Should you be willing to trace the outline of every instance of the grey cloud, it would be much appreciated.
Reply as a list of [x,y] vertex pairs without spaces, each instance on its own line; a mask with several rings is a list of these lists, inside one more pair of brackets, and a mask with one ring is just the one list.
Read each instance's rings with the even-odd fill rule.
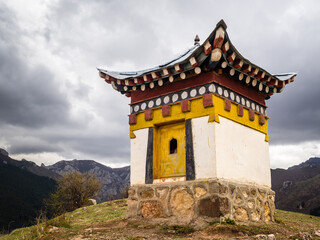
[[129,162],[130,154],[129,141],[129,137],[115,136],[108,136],[98,137],[93,134],[84,138],[75,139],[75,138],[69,140],[68,145],[73,149],[82,153],[85,155],[90,155],[99,159],[114,158],[114,157],[123,159],[124,162]]
[[129,163],[129,150],[130,152],[128,131],[124,134],[113,135],[97,130],[93,132],[86,128],[82,129],[76,128],[70,128],[67,126],[57,126],[50,129],[38,129],[36,132],[33,130],[25,128],[13,126],[2,130],[1,135],[5,136],[10,145],[8,148],[9,154],[28,154],[51,153],[56,153],[69,158],[74,158],[76,154],[79,158],[84,158],[80,156],[90,156],[91,159],[103,161],[111,163]]
[[[60,92],[58,83],[54,81],[54,75],[44,66],[39,65],[34,67],[28,66],[28,58],[24,57],[21,51],[21,47],[17,47],[20,43],[19,35],[21,32],[14,22],[12,17],[8,24],[6,18],[0,18],[0,29],[0,117],[0,123],[30,127],[42,127],[68,121],[69,104],[66,100],[66,97]],[[4,27],[7,23],[9,27]],[[4,11],[2,7],[1,11]]]
[[56,152],[60,152],[63,150],[58,145],[47,142],[42,137],[42,139],[31,137],[18,137],[20,138],[15,137],[10,141],[12,145],[8,148],[8,151],[12,154],[28,154],[33,153],[31,154],[37,153],[35,154],[41,153]]
[[320,110],[319,106],[320,100],[320,85],[316,82],[320,77],[318,74],[312,75],[308,73],[308,69],[305,70],[298,75],[295,82],[291,83],[292,85],[287,86],[284,92],[278,96],[271,99],[269,104],[270,108],[268,112],[271,119],[269,120],[270,138],[271,143],[277,144],[294,143],[315,140],[319,140],[320,132]]
[[[286,87],[283,93],[274,95],[268,102],[270,144],[296,143],[311,140],[319,140],[320,127],[319,98],[320,87],[317,62],[315,56],[320,55],[320,34],[317,27],[319,4],[315,1],[299,9],[294,7],[302,4],[298,1],[262,1],[253,3],[249,1],[235,2],[226,0],[222,5],[209,1],[200,1],[196,3],[192,1],[91,1],[61,0],[50,4],[46,17],[47,26],[37,32],[26,33],[17,26],[17,19],[10,9],[0,5],[0,119],[1,137],[5,137],[14,153],[30,153],[53,152],[72,157],[73,151],[96,159],[96,160],[120,158],[123,163],[129,160],[129,134],[126,114],[129,114],[128,99],[113,90],[98,77],[95,67],[102,65],[111,70],[136,70],[155,66],[171,58],[174,53],[192,45],[195,34],[199,33],[202,43],[222,17],[227,22],[229,37],[242,55],[272,73],[295,71],[299,72],[295,82]],[[32,50],[21,39],[27,35],[31,40],[32,34],[43,37],[46,50],[62,61],[71,62],[70,67],[79,84],[67,83],[68,93],[60,90],[57,75],[48,61],[35,67],[28,64],[27,54]],[[97,88],[105,88],[105,95],[94,98]],[[113,69],[127,64],[135,69]],[[82,73],[90,72],[89,79],[84,79]],[[28,142],[24,145],[25,138],[21,136],[28,136]],[[95,85],[96,80],[102,83]],[[70,94],[74,102],[70,102]],[[101,126],[101,122],[105,122],[105,126]],[[84,107],[82,103],[89,105]]]
[[[78,1],[68,0],[66,1],[61,1],[54,7],[52,12],[49,16],[51,24],[51,33],[56,36],[55,41],[60,41],[58,53],[62,55],[67,53],[60,48],[68,48],[73,49],[80,48],[85,55],[88,65],[98,66],[105,65],[110,68],[111,66],[124,61],[133,63],[138,66],[150,67],[152,62],[155,64],[161,64],[156,62],[154,56],[158,56],[163,54],[163,48],[158,48],[163,39],[158,37],[159,25],[158,23],[159,19],[149,17],[151,7],[146,0],[144,8],[135,2],[127,1],[122,2],[116,1],[95,1],[78,3]],[[82,37],[73,37],[79,33]],[[73,9],[72,13],[68,9]]]

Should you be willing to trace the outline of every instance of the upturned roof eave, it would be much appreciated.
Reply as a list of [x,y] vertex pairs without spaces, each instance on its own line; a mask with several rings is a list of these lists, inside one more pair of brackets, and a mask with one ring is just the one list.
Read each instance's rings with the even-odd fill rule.
[[[258,90],[266,93],[266,98],[270,97],[273,93],[282,92],[286,84],[294,81],[296,73],[282,74],[277,74],[273,75],[262,68],[243,57],[231,42],[226,31],[227,26],[222,19],[206,40],[200,45],[195,45],[177,58],[165,64],[156,67],[134,72],[119,72],[109,71],[98,68],[100,76],[106,80],[106,82],[112,84],[114,89],[126,94],[139,89],[143,90],[147,87],[155,87],[154,83],[161,79],[165,79],[169,78],[170,82],[173,82],[175,78],[180,78],[184,79],[189,77],[185,73],[192,71],[203,71],[198,67],[205,69],[205,71],[215,70],[217,68],[221,68],[229,70],[231,76],[238,75],[240,80],[240,75],[246,76],[246,83],[248,86],[252,78],[252,87],[256,87]],[[215,57],[212,57],[214,49],[217,53],[221,52],[221,56],[217,62],[211,61]],[[160,82],[159,83],[157,87],[161,87]],[[206,66],[203,65],[206,61]]]

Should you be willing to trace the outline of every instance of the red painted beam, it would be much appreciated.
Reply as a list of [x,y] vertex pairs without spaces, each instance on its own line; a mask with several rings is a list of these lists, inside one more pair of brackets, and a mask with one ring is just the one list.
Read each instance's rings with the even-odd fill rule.
[[181,111],[184,112],[189,112],[190,110],[190,105],[189,100],[185,100],[181,101]]
[[227,58],[228,62],[233,62],[234,61],[236,57],[236,53],[234,52],[230,54]]
[[99,75],[101,78],[105,78],[106,74],[104,73],[99,71]]
[[261,105],[265,105],[265,100],[266,94],[258,91],[258,90],[252,87],[247,86],[233,77],[230,76],[225,73],[221,74],[222,75],[217,75],[213,72],[206,72],[184,80],[182,81],[176,81],[172,83],[168,84],[164,84],[161,88],[153,88],[155,89],[146,88],[145,91],[138,90],[132,93],[131,100],[131,104],[153,98],[170,93],[176,92],[185,89],[201,85],[212,82],[214,82],[226,87],[248,98],[261,104]]
[[239,104],[238,107],[238,116],[242,117],[243,115],[243,105]]
[[136,114],[133,114],[129,115],[129,124],[131,125],[136,124]]
[[248,73],[250,76],[254,76],[258,74],[259,70],[259,68],[252,68],[252,71]]
[[260,71],[255,77],[257,79],[263,79],[265,76],[265,72],[264,71]]
[[260,125],[264,125],[265,123],[265,116],[262,114],[260,114],[259,119],[259,123]]
[[212,47],[212,45],[208,42],[210,41],[206,41],[204,45],[203,46],[203,50],[205,54],[205,55],[209,55],[211,53]]
[[220,37],[214,39],[213,48],[221,48],[224,40],[224,38]]
[[174,65],[175,70],[178,72],[182,72],[183,70],[183,68],[181,64],[178,64]]
[[145,113],[145,120],[148,121],[152,120],[152,109],[149,109],[145,110],[144,115]]
[[231,100],[227,99],[225,99],[225,110],[229,112],[230,112],[231,108]]
[[143,84],[144,82],[143,78],[141,77],[138,77],[134,78],[134,83],[137,84]]
[[222,46],[222,50],[224,53],[228,51],[230,48],[229,42],[227,42]]
[[153,79],[157,79],[161,78],[161,76],[159,72],[152,72],[151,75]]
[[236,68],[241,68],[243,65],[243,61],[240,59],[238,59],[234,61],[233,67]]
[[242,72],[246,73],[251,72],[251,68],[252,68],[250,64],[244,64],[241,70]]
[[163,105],[162,108],[162,113],[163,117],[170,116],[170,105]]
[[170,69],[166,68],[163,69],[163,73],[165,76],[169,76],[171,73]]
[[203,95],[203,105],[206,109],[206,107],[211,107],[213,106],[212,93],[207,94]]
[[249,109],[249,119],[250,121],[254,121],[255,117],[255,111],[251,109]]
[[143,74],[143,79],[145,82],[149,82],[153,80],[152,79],[151,75],[147,74],[145,74],[144,76]]

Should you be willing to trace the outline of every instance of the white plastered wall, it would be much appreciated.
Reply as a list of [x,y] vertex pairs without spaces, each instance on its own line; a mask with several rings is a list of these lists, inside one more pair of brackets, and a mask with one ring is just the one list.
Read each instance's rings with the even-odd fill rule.
[[265,134],[222,117],[219,117],[221,123],[215,123],[215,135],[216,163],[216,169],[217,177],[220,178],[234,180],[249,183],[254,183],[266,186],[271,187],[270,165],[269,154],[269,144],[265,140]]
[[131,185],[138,184],[145,184],[146,162],[147,151],[148,137],[148,132],[149,130],[150,129],[147,128],[143,129],[137,130],[133,132],[136,137],[132,139],[131,140],[131,166],[130,181]]
[[192,119],[192,127],[193,147],[194,155],[195,171],[196,179],[211,178],[216,177],[216,168],[215,145],[214,140],[215,136],[214,127],[214,123],[208,122],[209,115],[204,117],[196,118]]
[[[257,184],[271,187],[270,165],[269,156],[269,146],[265,139],[265,134],[220,116],[220,123],[212,122],[208,122],[208,116],[197,118],[192,119],[192,125],[193,145],[195,168],[196,179],[212,178],[216,178],[241,182]],[[131,139],[131,184],[145,184],[146,161],[148,138],[148,128],[134,131],[136,138]]]

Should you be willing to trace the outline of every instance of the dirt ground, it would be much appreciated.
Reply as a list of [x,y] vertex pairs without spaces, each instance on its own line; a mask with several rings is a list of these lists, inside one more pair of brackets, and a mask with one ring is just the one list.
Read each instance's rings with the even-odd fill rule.
[[27,240],[31,239],[52,240],[112,240],[119,240],[166,239],[233,239],[265,239],[275,237],[274,239],[311,239],[305,237],[312,236],[312,239],[320,239],[320,218],[308,215],[277,210],[276,213],[276,222],[267,224],[253,224],[247,225],[230,222],[211,222],[205,225],[168,225],[163,221],[153,221],[141,218],[135,219],[125,219],[126,200],[118,200],[87,207],[81,208],[52,220],[48,220],[44,222],[31,227],[16,230],[9,235],[0,237],[1,240],[23,239]]

